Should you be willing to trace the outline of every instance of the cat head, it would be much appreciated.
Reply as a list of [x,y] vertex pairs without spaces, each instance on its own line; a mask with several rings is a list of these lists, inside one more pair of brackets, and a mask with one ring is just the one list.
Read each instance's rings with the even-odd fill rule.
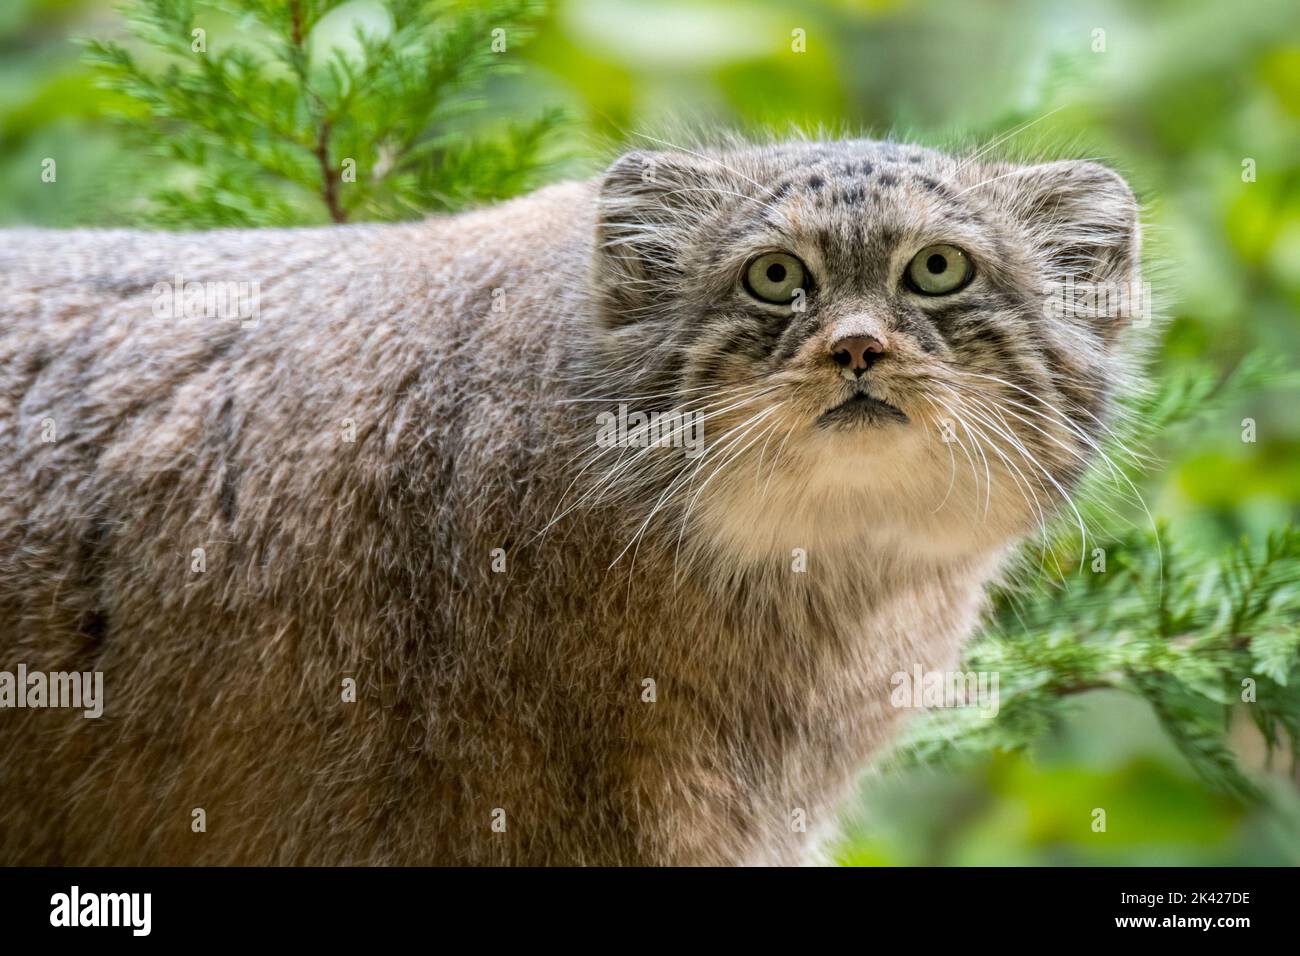
[[[1031,531],[1051,518],[1097,453],[1127,366],[1124,330],[1150,315],[1140,292],[1138,203],[1121,176],[1091,161],[1017,165],[960,158],[917,147],[866,140],[626,154],[607,171],[600,186],[593,276],[605,390],[651,397],[649,410],[680,409],[702,414],[705,454],[651,476],[661,483],[692,469],[680,491],[694,495],[698,521],[739,549],[762,551],[873,534],[925,549],[988,547]],[[672,447],[655,450],[661,462],[672,459]]]

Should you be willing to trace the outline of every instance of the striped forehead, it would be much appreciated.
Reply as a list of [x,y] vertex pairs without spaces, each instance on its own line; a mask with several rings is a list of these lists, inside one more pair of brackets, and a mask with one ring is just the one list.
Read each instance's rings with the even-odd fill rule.
[[778,174],[756,180],[770,191],[762,203],[747,211],[731,236],[739,241],[758,233],[787,237],[792,243],[814,245],[830,273],[869,284],[886,277],[892,252],[924,225],[939,223],[978,224],[978,214],[960,197],[960,191],[924,152],[898,152],[891,156],[874,155],[809,157]]

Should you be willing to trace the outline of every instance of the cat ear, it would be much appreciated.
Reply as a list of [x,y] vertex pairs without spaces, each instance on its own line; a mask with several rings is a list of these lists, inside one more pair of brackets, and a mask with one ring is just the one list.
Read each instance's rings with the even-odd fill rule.
[[[1065,306],[1081,317],[1093,319],[1107,340],[1140,314],[1137,310],[1149,307],[1140,274],[1140,229],[1138,204],[1127,182],[1113,170],[1092,161],[1059,161],[1025,168],[1004,179],[1013,216],[1028,230],[1031,242],[1043,255],[1051,294],[1070,298]],[[1079,303],[1100,303],[1086,309]]]
[[706,161],[687,154],[637,151],[622,156],[606,172],[601,185],[596,218],[597,286],[602,296],[606,321],[616,324],[630,319],[626,316],[672,294],[681,275],[680,258],[708,197],[711,168]]
[[1033,231],[1058,278],[1071,277],[1079,281],[1122,281],[1137,272],[1140,243],[1137,201],[1124,179],[1104,165],[1088,161],[1060,161],[1025,168],[1011,178],[1017,216]]

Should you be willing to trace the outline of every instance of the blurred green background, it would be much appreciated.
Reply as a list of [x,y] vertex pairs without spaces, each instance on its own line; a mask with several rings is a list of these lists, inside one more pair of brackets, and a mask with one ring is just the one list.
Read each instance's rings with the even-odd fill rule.
[[[1141,3],[1021,0],[778,0],[559,0],[542,21],[519,74],[493,81],[485,93],[494,115],[523,117],[559,104],[569,112],[554,175],[587,173],[615,147],[698,128],[818,129],[914,139],[934,145],[979,143],[1034,121],[1006,144],[1012,152],[1100,157],[1128,175],[1145,206],[1147,269],[1169,324],[1155,355],[1156,376],[1183,363],[1211,362],[1226,373],[1249,351],[1264,350],[1295,368],[1300,336],[1300,5],[1293,0],[1153,0]],[[1273,806],[1249,807],[1207,790],[1183,761],[1143,702],[1105,690],[1077,697],[1061,731],[1028,755],[1003,754],[965,767],[870,776],[841,857],[857,864],[1144,864],[1223,863],[1300,864],[1300,812],[1294,767],[1272,774]],[[100,89],[72,37],[118,38],[129,46],[121,16],[107,0],[6,0],[0,7],[0,222],[56,226],[137,224],[142,196],[164,171],[144,160],[108,117],[113,97]],[[1281,388],[1249,395],[1179,444],[1150,450],[1159,460],[1143,489],[1152,511],[1210,550],[1300,517],[1300,418],[1296,390]],[[1232,733],[1245,764],[1265,761],[1259,742],[1245,723]],[[59,188],[40,182],[41,160],[59,156]],[[1092,832],[1091,808],[1108,808],[1107,832]],[[1257,422],[1257,442],[1241,441],[1244,418]],[[367,3],[348,5],[363,18]]]

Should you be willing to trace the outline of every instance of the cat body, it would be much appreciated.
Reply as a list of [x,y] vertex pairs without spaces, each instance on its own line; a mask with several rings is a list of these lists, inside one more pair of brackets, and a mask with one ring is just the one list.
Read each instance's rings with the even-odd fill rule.
[[[1123,181],[1095,164],[988,165],[913,148],[854,140],[627,155],[596,181],[559,184],[493,208],[413,224],[197,233],[6,231],[0,241],[0,669],[103,673],[103,716],[52,708],[0,709],[0,861],[9,864],[787,864],[817,857],[858,774],[906,713],[891,703],[894,674],[952,669],[1013,546],[1048,520],[1086,466],[1125,373],[1116,323],[1046,315],[1041,289],[1066,277],[1129,280],[1136,272],[1136,208]],[[706,454],[597,440],[618,406],[651,412],[687,410],[701,415]],[[962,250],[975,269],[953,294],[926,295],[906,284],[913,256],[938,244]],[[239,315],[195,315],[186,303],[220,283],[245,283]],[[803,282],[789,303],[762,297],[796,270]]]

